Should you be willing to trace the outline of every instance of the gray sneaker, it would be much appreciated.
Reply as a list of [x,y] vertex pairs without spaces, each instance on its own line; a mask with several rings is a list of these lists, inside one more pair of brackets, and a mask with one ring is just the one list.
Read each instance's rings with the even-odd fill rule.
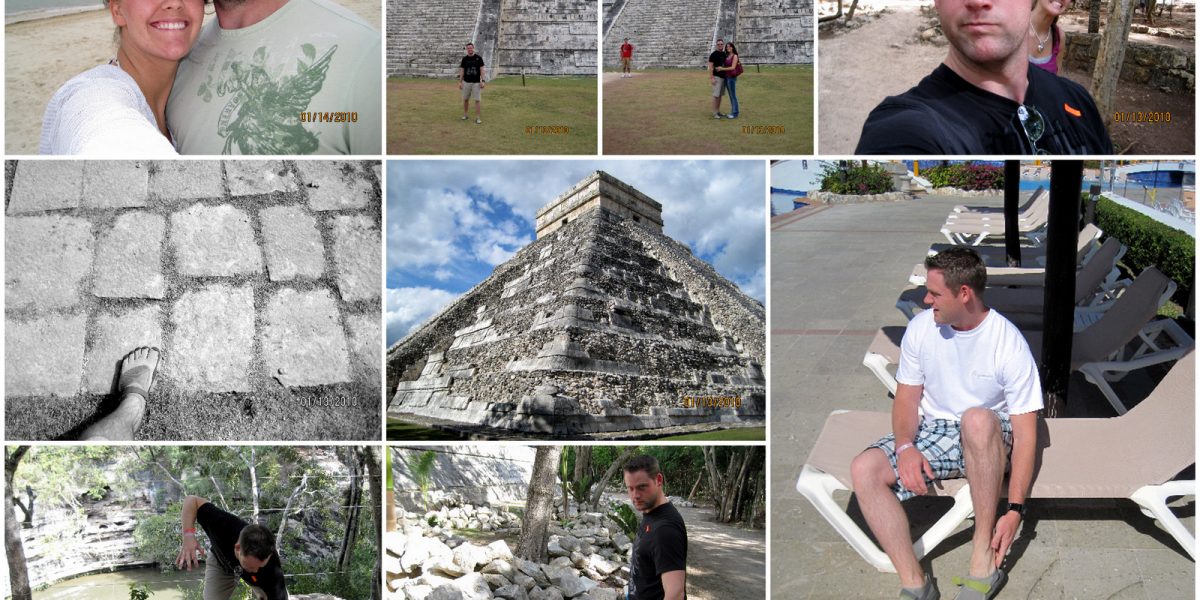
[[903,600],[940,600],[940,593],[935,582],[931,576],[927,576],[924,585],[919,588],[901,588],[899,599]]
[[718,120],[724,118],[724,115],[718,112],[713,114],[713,118]]
[[468,120],[468,116],[466,115],[464,115],[461,120],[465,120],[464,121]]
[[990,600],[996,597],[1006,581],[1007,577],[1003,570],[997,569],[991,576],[983,578],[963,577],[954,577],[953,581],[960,589],[954,600]]
[[482,124],[482,123],[481,119],[477,118],[475,121],[476,124]]

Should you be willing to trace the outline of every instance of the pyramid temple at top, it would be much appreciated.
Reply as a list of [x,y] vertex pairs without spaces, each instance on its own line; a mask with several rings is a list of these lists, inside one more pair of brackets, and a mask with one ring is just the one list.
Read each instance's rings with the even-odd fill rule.
[[606,173],[597,171],[539,210],[536,219],[537,238],[484,280],[388,350],[389,415],[403,419],[407,415],[526,433],[565,436],[653,429],[682,425],[765,422],[765,309],[683,245],[662,234],[662,205]]

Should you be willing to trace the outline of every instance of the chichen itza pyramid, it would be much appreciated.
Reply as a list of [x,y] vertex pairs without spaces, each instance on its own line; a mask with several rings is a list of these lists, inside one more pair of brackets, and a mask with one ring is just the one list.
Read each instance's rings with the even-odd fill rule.
[[537,239],[494,270],[493,274],[388,350],[389,416],[528,434],[568,436],[656,429],[681,425],[762,424],[765,414],[765,309],[682,244],[663,235],[662,205],[608,174],[597,171],[543,207],[536,216]]

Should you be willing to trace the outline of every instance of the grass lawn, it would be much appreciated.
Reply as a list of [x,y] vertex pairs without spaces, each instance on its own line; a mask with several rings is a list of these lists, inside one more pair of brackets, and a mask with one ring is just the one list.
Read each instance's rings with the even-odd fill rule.
[[[738,78],[739,119],[712,119],[711,90],[706,73],[699,70],[638,70],[632,78],[623,79],[606,74],[604,85],[604,154],[749,154],[772,155],[813,153],[813,69],[811,65],[764,66],[759,73],[753,65]],[[722,101],[722,114],[730,110],[726,96]]]
[[470,155],[505,154],[579,154],[597,154],[597,90],[595,77],[527,77],[523,88],[521,77],[501,77],[488,82],[482,92],[482,125],[475,124],[474,102],[470,103],[470,120],[461,121],[461,97],[456,80],[417,78],[392,78],[387,81],[387,153],[404,155],[423,154]]
[[758,428],[736,428],[717,430],[706,432],[665,437],[658,440],[683,441],[766,441],[766,427]]

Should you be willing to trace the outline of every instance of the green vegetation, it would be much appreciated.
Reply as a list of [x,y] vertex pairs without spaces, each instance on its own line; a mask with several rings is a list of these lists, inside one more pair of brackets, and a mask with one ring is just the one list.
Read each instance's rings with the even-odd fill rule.
[[891,192],[894,188],[891,176],[883,166],[878,164],[860,164],[850,161],[841,161],[841,164],[826,164],[823,168],[821,178],[821,191],[845,195],[864,195]]
[[627,504],[619,502],[615,502],[610,505],[610,511],[609,515],[611,519],[620,525],[626,536],[632,539],[636,537],[637,529],[639,520],[635,512],[631,506]]
[[489,154],[578,154],[591,155],[597,153],[597,83],[595,77],[526,77],[522,86],[522,77],[498,77],[487,83],[482,93],[482,125],[475,124],[475,108],[472,100],[468,120],[462,120],[462,102],[457,80],[414,78],[392,78],[387,82],[387,154],[437,154],[460,155]]
[[665,437],[661,440],[681,441],[766,441],[766,427],[756,427],[754,428],[737,428],[723,429],[699,433],[687,434]]
[[948,187],[971,191],[1003,189],[1004,185],[1004,168],[997,166],[969,162],[945,164],[922,170],[921,176],[930,181],[935,188]]
[[[1168,226],[1136,211],[1122,206],[1106,198],[1099,198],[1095,212],[1096,225],[1108,235],[1116,237],[1129,248],[1122,261],[1135,277],[1149,266],[1155,266],[1168,277],[1179,285],[1173,299],[1183,305],[1187,302],[1194,279],[1195,249],[1195,239],[1183,232]],[[1088,201],[1085,194],[1083,202]]]
[[130,600],[147,600],[153,595],[145,583],[133,583],[129,585],[130,589],[130,592],[129,596]]
[[[813,154],[813,67],[808,65],[760,67],[751,64],[738,81],[739,119],[712,119],[712,96],[707,73],[698,69],[638,70],[632,79],[606,78],[604,85],[604,154]],[[722,113],[729,110],[728,97],[722,100]]]
[[409,475],[417,485],[421,493],[425,510],[429,511],[429,495],[428,495],[434,463],[436,461],[437,453],[431,449],[411,458],[407,463],[409,470]]

